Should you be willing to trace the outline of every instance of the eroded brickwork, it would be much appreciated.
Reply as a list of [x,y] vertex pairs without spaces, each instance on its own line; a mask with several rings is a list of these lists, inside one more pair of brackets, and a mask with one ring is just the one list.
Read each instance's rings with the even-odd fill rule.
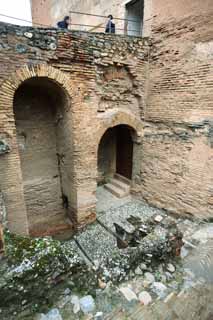
[[[7,142],[11,150],[0,157],[1,188],[4,194],[7,208],[9,225],[12,231],[23,233],[30,231],[31,235],[50,234],[70,228],[75,225],[81,226],[95,219],[98,147],[102,136],[108,128],[121,124],[127,124],[135,130],[136,136],[141,137],[142,133],[142,123],[140,117],[143,113],[148,64],[149,43],[147,39],[122,37],[100,34],[94,34],[75,32],[63,32],[53,29],[37,29],[11,26],[2,24],[0,29],[1,35],[1,47],[0,58],[2,63],[0,68],[1,90],[0,106],[1,140]],[[65,103],[56,93],[65,91]],[[105,99],[107,106],[103,108],[102,103]],[[139,69],[144,71],[138,76]],[[67,223],[67,216],[72,222]],[[50,84],[52,80],[55,87]],[[119,96],[123,97],[119,102]]]
[[168,209],[174,212],[189,213],[203,216],[212,215],[213,209],[212,203],[213,195],[213,151],[211,143],[211,126],[213,114],[213,72],[213,49],[212,45],[213,35],[213,5],[212,1],[153,1],[153,8],[152,37],[153,47],[151,51],[150,64],[149,91],[145,119],[149,124],[146,131],[143,147],[143,159],[141,163],[142,179],[143,188],[142,193],[145,198],[155,205]]
[[[97,158],[106,160],[109,143],[104,146],[99,142],[109,128],[125,124],[133,130],[133,146],[132,191],[152,204],[170,211],[181,214],[191,214],[201,217],[213,216],[213,96],[212,59],[213,55],[212,34],[213,5],[211,0],[197,1],[154,0],[145,2],[145,13],[153,19],[146,19],[144,26],[147,31],[152,26],[151,38],[138,38],[98,33],[88,33],[72,31],[64,32],[54,29],[43,29],[23,28],[1,25],[0,62],[0,79],[1,91],[0,102],[1,146],[6,152],[0,153],[0,186],[4,194],[7,207],[9,224],[14,231],[21,233],[32,233],[49,234],[72,227],[67,221],[68,216],[74,225],[82,226],[95,219],[96,193],[97,182],[103,178],[102,172],[107,170],[108,163]],[[45,190],[56,190],[53,201],[48,195],[46,203],[55,210],[43,217],[42,209],[38,215],[33,196],[30,191],[35,185],[30,177],[29,192],[26,188],[23,157],[19,147],[25,142],[25,135],[21,134],[21,141],[17,142],[17,131],[15,121],[13,103],[15,92],[24,81],[34,77],[44,77],[51,80],[65,91],[66,103],[59,102],[59,109],[56,102],[46,108],[44,131],[48,124],[50,138],[45,134],[51,154],[51,161],[44,164],[41,185],[45,185],[45,176],[49,172],[51,177],[50,181],[57,181],[55,189],[51,182]],[[53,1],[45,1],[41,3],[51,6],[51,16],[54,10],[55,17],[49,17],[52,24],[62,15],[61,5],[66,2],[57,3]],[[73,10],[88,11],[85,2],[74,3]],[[109,2],[96,13],[107,14]],[[115,13],[119,14],[117,1],[113,1]],[[49,158],[46,148],[40,153]],[[89,1],[88,7],[93,8],[93,1]],[[29,203],[33,203],[33,209],[29,211]],[[58,110],[51,115],[51,109]],[[44,191],[43,197],[49,193]],[[20,107],[25,105],[22,100]],[[125,2],[122,8],[124,14]]]

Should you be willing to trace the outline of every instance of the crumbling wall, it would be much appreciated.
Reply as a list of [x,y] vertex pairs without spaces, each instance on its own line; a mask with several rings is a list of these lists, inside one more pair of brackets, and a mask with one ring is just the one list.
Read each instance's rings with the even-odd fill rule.
[[143,145],[141,168],[142,195],[151,203],[174,212],[194,214],[198,216],[206,217],[212,215],[213,183],[213,150],[211,145],[213,109],[212,105],[213,93],[212,89],[213,77],[211,70],[213,65],[212,29],[213,4],[210,0],[198,1],[175,1],[153,1],[153,12],[152,31],[153,47],[151,51],[150,66],[149,91],[145,116],[147,123]]
[[[31,234],[38,235],[51,234],[68,229],[74,226],[82,226],[95,219],[97,178],[98,146],[102,136],[106,130],[114,125],[125,124],[133,124],[133,128],[143,126],[140,117],[144,111],[144,96],[146,92],[146,85],[148,67],[149,41],[145,39],[131,37],[79,32],[65,32],[55,29],[41,29],[0,24],[0,31],[1,35],[0,66],[0,134],[8,139],[12,151],[0,157],[0,185],[5,195],[9,226],[12,231],[19,233],[26,233],[29,229]],[[54,94],[50,93],[53,100],[47,98],[47,103],[32,108],[38,111],[36,118],[29,119],[31,124],[40,127],[33,142],[36,157],[40,139],[42,160],[27,162],[27,170],[23,169],[23,158],[18,147],[16,126],[13,108],[13,101],[16,90],[26,81],[35,78],[46,92],[50,89],[44,85],[42,77],[56,83],[56,87],[66,91],[67,101],[61,110],[61,103]],[[100,110],[101,101],[107,96],[109,107]],[[35,170],[35,176],[31,176],[28,191],[25,176],[27,171],[30,176]],[[18,134],[19,145],[25,144],[25,134]],[[48,174],[49,181],[42,193],[40,188]],[[123,97],[119,103],[119,98],[113,103],[117,91]],[[42,181],[38,183],[40,191],[32,192],[36,187],[35,179]],[[64,210],[71,220],[73,224],[67,223]],[[42,171],[38,168],[41,161],[44,165]],[[38,96],[33,98],[41,100],[39,91],[37,88]],[[21,117],[25,117],[28,113],[22,111]],[[56,113],[51,115],[52,108],[56,108]],[[46,134],[46,123],[49,129]],[[63,202],[59,200],[61,193]],[[25,104],[22,100],[20,107]],[[27,105],[32,102],[28,100]],[[53,135],[53,124],[55,131]],[[110,78],[113,73],[113,79]]]

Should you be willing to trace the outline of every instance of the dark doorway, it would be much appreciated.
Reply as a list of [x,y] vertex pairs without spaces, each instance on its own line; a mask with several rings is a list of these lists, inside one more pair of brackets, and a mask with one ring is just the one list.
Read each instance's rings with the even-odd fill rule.
[[126,27],[126,31],[128,35],[137,36],[142,36],[143,26],[144,6],[144,0],[133,0],[126,4],[126,18],[128,19]]
[[116,128],[117,134],[116,133],[117,138],[116,141],[117,145],[116,150],[116,173],[117,173],[129,179],[133,178],[132,177],[132,169],[133,149],[133,143],[131,135],[131,133],[128,127],[123,126],[119,126]]
[[99,146],[98,153],[98,183],[103,184],[107,183],[109,180],[111,178],[117,173],[129,179],[133,178],[132,177],[133,155],[133,150],[132,129],[125,125],[118,125],[118,126],[108,129],[105,133],[101,139]]

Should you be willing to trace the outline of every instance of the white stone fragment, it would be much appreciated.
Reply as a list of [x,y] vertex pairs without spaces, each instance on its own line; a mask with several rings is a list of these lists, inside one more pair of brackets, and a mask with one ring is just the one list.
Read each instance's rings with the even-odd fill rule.
[[61,315],[60,314],[59,310],[57,308],[53,308],[55,309],[50,310],[47,314],[46,316],[47,320],[63,320]]
[[167,294],[167,288],[163,283],[159,282],[154,282],[152,286],[153,291],[161,298],[165,298],[165,297]]
[[49,48],[52,50],[56,50],[57,49],[57,45],[54,43],[50,43]]
[[168,266],[166,267],[169,272],[174,273],[176,269],[175,268],[173,264],[170,263],[166,265]]
[[95,302],[92,296],[88,295],[89,296],[86,296],[80,299],[80,305],[81,309],[84,314],[88,314],[93,312],[95,308]]
[[129,302],[133,300],[138,300],[137,296],[134,291],[127,287],[123,287],[119,289],[119,290]]
[[25,31],[24,36],[30,39],[34,36],[33,35],[31,32],[26,32]]
[[97,312],[94,317],[94,320],[103,320],[103,312]]
[[135,270],[135,274],[138,275],[142,275],[143,273],[141,269],[139,268],[141,267],[137,267]]
[[154,221],[158,222],[158,223],[162,221],[163,219],[164,218],[160,215],[156,215],[158,216],[155,216]]
[[139,295],[139,300],[143,305],[147,305],[151,303],[152,302],[152,298],[150,294],[146,291],[142,291]]
[[76,314],[80,311],[80,298],[79,300],[78,296],[75,295],[71,297],[71,302],[73,305],[73,313]]

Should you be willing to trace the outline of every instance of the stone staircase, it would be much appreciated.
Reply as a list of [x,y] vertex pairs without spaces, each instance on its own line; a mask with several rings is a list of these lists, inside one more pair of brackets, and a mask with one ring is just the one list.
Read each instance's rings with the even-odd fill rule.
[[129,195],[130,193],[130,187],[131,181],[128,179],[118,174],[115,174],[113,178],[110,179],[109,184],[108,182],[105,186],[105,188],[115,196],[119,198],[123,198]]

